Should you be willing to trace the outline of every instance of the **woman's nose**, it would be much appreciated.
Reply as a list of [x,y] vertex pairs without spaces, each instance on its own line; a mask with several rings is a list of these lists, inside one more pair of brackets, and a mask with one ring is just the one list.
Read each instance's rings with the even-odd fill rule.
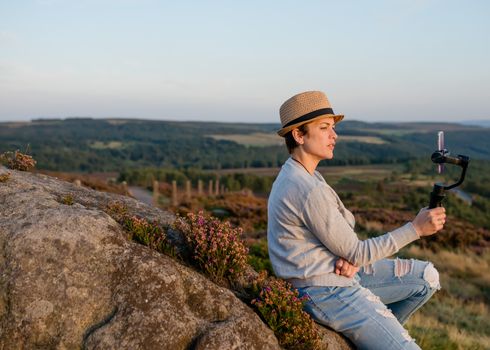
[[335,129],[332,128],[331,131],[331,138],[336,139],[337,139],[338,136],[335,130]]

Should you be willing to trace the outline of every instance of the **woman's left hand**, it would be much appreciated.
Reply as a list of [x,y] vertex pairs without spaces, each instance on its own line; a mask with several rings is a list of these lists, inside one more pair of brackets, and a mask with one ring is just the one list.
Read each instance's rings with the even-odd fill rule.
[[342,258],[340,258],[336,261],[335,266],[335,273],[338,275],[345,276],[343,277],[351,278],[359,271],[359,267],[357,267],[353,265],[346,260]]

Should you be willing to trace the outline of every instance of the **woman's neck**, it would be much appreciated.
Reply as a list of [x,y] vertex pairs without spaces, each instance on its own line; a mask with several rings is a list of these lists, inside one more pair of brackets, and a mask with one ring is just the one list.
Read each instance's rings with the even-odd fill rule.
[[305,153],[300,151],[299,149],[295,150],[291,155],[292,159],[296,161],[301,164],[310,175],[313,175],[316,168],[318,166],[319,160],[314,159],[311,155]]

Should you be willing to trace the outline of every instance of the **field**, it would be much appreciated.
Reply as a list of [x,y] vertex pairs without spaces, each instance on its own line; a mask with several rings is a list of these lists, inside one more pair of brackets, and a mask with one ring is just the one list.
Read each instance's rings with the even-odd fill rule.
[[[213,135],[206,135],[216,140],[223,140],[232,141],[247,146],[261,147],[272,146],[284,146],[284,139],[275,133],[252,133],[250,134],[229,134],[221,135],[217,134]],[[349,142],[355,142],[373,144],[384,144],[388,142],[376,136],[356,136],[344,135],[338,138],[338,143]]]
[[219,141],[219,140],[223,140],[232,141],[242,145],[249,146],[255,146],[259,147],[272,146],[283,145],[285,141],[281,137],[274,133],[253,133],[249,134],[238,134],[222,135],[216,134],[207,136]]
[[[346,166],[321,166],[316,169],[325,177],[328,178],[328,183],[335,183],[343,178],[348,178],[370,180],[379,180],[389,176],[393,172],[402,172],[403,166],[399,164],[384,164],[382,165],[368,165]],[[239,174],[250,174],[258,176],[276,176],[280,170],[278,166],[271,168],[237,168],[217,170],[211,170],[207,172],[220,175]]]
[[98,149],[119,149],[123,147],[123,143],[119,141],[110,141],[106,142],[96,141],[91,144],[90,145],[91,148]]

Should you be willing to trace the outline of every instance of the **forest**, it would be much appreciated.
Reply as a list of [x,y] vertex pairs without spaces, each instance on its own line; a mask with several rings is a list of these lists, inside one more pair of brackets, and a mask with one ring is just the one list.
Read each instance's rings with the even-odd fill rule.
[[[280,126],[275,124],[252,124],[184,122],[110,119],[73,118],[56,120],[35,120],[25,123],[0,123],[0,152],[19,149],[33,155],[38,162],[38,167],[46,170],[90,172],[103,172],[148,167],[183,169],[218,169],[272,167],[280,166],[288,156],[283,140],[274,134]],[[436,144],[435,135],[438,130],[445,130],[448,147],[453,154],[464,154],[473,159],[490,159],[490,129],[449,123],[367,123],[347,120],[337,126],[339,137],[334,159],[322,165],[352,165],[404,163],[409,160],[429,157]],[[242,143],[243,136],[255,136],[252,143]]]

